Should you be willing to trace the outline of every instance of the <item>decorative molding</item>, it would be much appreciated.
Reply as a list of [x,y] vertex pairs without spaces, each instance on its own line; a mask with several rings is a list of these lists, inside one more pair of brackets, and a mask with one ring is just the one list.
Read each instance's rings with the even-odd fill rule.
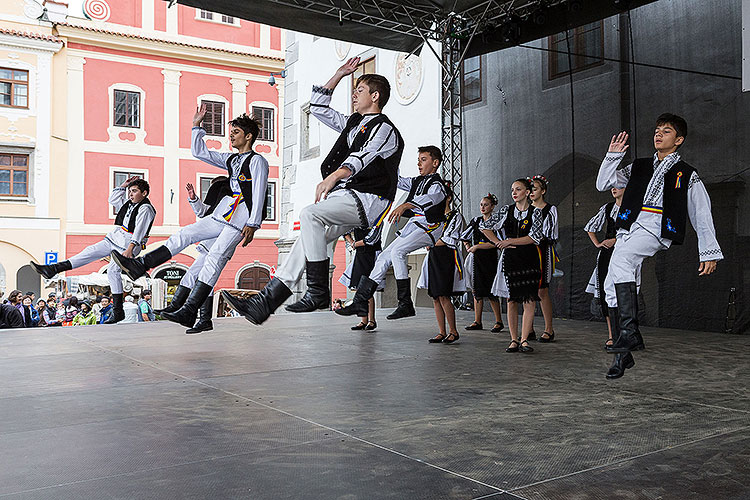
[[[145,129],[146,125],[146,95],[144,89],[129,83],[119,82],[113,84],[108,87],[108,98],[109,106],[107,111],[108,115],[108,126],[107,131],[109,138],[109,142],[130,145],[145,146],[145,138],[147,134]],[[139,128],[118,126],[114,125],[114,90],[120,90],[140,93],[139,106]],[[130,133],[134,136],[133,140],[126,139]],[[167,79],[166,73],[162,72]]]

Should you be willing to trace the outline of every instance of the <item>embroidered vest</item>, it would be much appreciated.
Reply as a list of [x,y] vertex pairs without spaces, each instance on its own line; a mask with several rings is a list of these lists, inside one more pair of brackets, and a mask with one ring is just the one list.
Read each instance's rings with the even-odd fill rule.
[[[240,168],[240,173],[238,180],[243,198],[248,210],[248,215],[252,214],[253,200],[252,177],[249,166],[251,160],[257,153],[250,151],[250,153],[244,160]],[[233,176],[232,160],[240,154],[234,153],[227,158],[226,164],[228,173],[230,178]],[[264,202],[261,220],[266,219],[268,197],[264,195]]]
[[[428,192],[432,185],[438,182],[442,184],[444,191],[448,191],[441,177],[437,172],[428,176],[420,176],[412,178],[412,182],[410,190],[405,202],[412,202],[417,195],[422,195]],[[433,223],[442,222],[446,220],[445,209],[445,198],[444,201],[430,207],[424,210],[426,222]],[[408,210],[403,213],[403,217],[412,217],[416,214],[412,210]],[[421,192],[417,192],[421,183],[426,177],[427,180],[422,187]]]
[[470,221],[469,225],[472,230],[471,237],[471,246],[476,245],[482,243],[489,243],[490,241],[484,234],[479,227],[479,223],[484,220],[482,216],[478,216]]
[[[149,198],[145,198],[140,203],[134,204],[129,200],[120,208],[115,220],[115,226],[122,226],[128,210],[131,206],[134,206],[128,222],[127,231],[132,234],[135,230],[138,211],[145,204],[151,205]],[[153,223],[153,218],[148,227],[144,237],[144,241],[148,239]]]
[[515,204],[510,204],[508,207],[508,212],[503,227],[505,232],[506,238],[518,238],[529,235],[532,225],[532,219],[534,208],[530,206],[525,217],[520,221],[515,218]]
[[209,207],[204,217],[213,213],[219,201],[226,196],[232,196],[233,194],[229,179],[224,179],[226,180],[217,181],[211,184],[203,201]]
[[399,165],[404,147],[404,141],[396,128],[385,115],[380,114],[361,127],[354,139],[351,146],[348,145],[348,133],[359,125],[365,116],[356,113],[350,116],[345,127],[328,155],[321,165],[321,173],[324,178],[340,168],[342,164],[351,153],[360,151],[369,139],[372,133],[380,123],[386,123],[391,126],[398,139],[398,150],[386,160],[378,156],[365,168],[350,177],[346,183],[346,187],[360,192],[374,194],[392,201],[395,197],[397,186]]
[[[691,176],[695,169],[680,159],[665,175],[664,177],[661,237],[671,240],[673,244],[683,244],[687,220],[687,193]],[[616,222],[616,228],[629,230],[632,225],[637,219],[643,205],[644,199],[648,185],[654,173],[653,158],[642,158],[635,160],[632,167],[630,179],[627,185]]]
[[605,209],[606,220],[605,233],[605,239],[611,239],[616,237],[616,224],[615,219],[611,217],[611,213],[615,202],[613,201],[606,204]]

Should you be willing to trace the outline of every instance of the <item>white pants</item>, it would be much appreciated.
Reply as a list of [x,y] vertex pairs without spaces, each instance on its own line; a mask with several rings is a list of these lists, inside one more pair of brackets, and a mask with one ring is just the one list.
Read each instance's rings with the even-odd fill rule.
[[[72,268],[77,268],[108,256],[114,251],[121,253],[124,249],[112,243],[110,240],[106,239],[87,247],[78,254],[68,259],[71,264]],[[120,267],[112,260],[107,269],[107,276],[112,294],[123,294],[123,289],[121,271]],[[137,256],[141,250],[141,246],[136,246],[133,251],[133,257]]]
[[215,238],[215,242],[211,246],[209,252],[199,269],[197,280],[211,286],[215,285],[221,272],[226,264],[231,258],[238,244],[243,238],[242,233],[234,227],[224,224],[211,217],[205,217],[192,224],[183,228],[168,239],[165,245],[173,256],[191,244],[204,240]]
[[408,267],[407,260],[408,254],[420,248],[434,245],[436,240],[441,236],[441,228],[429,234],[419,228],[403,236],[399,236],[378,255],[373,269],[369,277],[376,282],[380,282],[385,276],[389,268],[393,265],[395,279],[408,279]]
[[300,213],[300,236],[292,247],[286,259],[276,272],[275,277],[284,283],[288,288],[293,289],[302,276],[306,266],[306,261],[316,262],[331,258],[335,244],[339,237],[362,225],[356,203],[352,196],[342,196],[330,197],[319,202],[305,207]]
[[609,307],[617,307],[617,302],[615,290],[615,283],[640,282],[640,270],[643,260],[654,255],[659,251],[668,248],[663,245],[658,238],[640,226],[634,224],[629,232],[618,232],[616,242],[609,266],[604,288],[607,303]]
[[[197,280],[200,272],[205,263],[206,259],[208,255],[208,251],[202,251],[198,249],[199,254],[180,281],[180,285],[187,288],[192,288]],[[203,240],[201,244],[209,251],[216,239],[211,239],[209,240]],[[213,288],[208,296],[213,296],[214,294]]]

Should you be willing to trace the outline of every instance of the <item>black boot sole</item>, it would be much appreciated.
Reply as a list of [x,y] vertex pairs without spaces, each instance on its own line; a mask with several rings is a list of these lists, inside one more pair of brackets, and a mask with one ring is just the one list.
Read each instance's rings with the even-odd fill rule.
[[296,303],[285,306],[285,310],[289,312],[295,313],[314,312],[320,310],[328,310],[331,308],[326,304],[319,304],[315,306],[306,306],[303,308],[295,308]]
[[31,260],[30,264],[35,271],[46,279],[52,279],[57,273],[56,272],[51,274],[46,270],[46,266],[41,266],[32,261]]
[[195,323],[197,314],[190,318],[184,318],[184,319],[180,317],[175,315],[175,313],[166,313],[162,316],[166,319],[172,322],[177,323],[187,328],[191,328]]
[[400,319],[408,317],[412,317],[416,316],[416,312],[415,311],[411,311],[407,313],[400,313],[396,314],[395,312],[385,317],[389,320],[393,320]]
[[266,320],[259,320],[248,313],[244,309],[243,304],[239,301],[243,299],[236,298],[230,294],[226,290],[222,290],[222,296],[225,301],[231,308],[239,313],[248,321],[255,325],[260,325]]
[[186,330],[185,334],[197,334],[213,330],[213,325],[211,324],[209,325],[201,326],[197,325],[194,327],[187,330]]
[[122,256],[116,251],[111,252],[111,257],[117,264],[121,269],[130,279],[134,281],[146,274],[145,272],[142,274],[137,274],[131,271],[123,262],[120,258]]
[[365,303],[365,309],[359,308],[353,308],[352,305],[339,309],[335,310],[335,313],[342,316],[351,316],[356,315],[360,317],[367,314],[369,309]]

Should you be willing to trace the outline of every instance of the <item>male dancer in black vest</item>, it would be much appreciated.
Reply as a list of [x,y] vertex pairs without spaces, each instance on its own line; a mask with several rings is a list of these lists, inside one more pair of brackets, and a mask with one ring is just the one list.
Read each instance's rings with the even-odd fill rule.
[[[78,254],[65,261],[50,265],[41,265],[31,262],[32,267],[49,280],[57,273],[77,268],[112,254],[121,255],[127,258],[135,257],[146,245],[156,212],[148,197],[150,189],[148,182],[137,177],[130,177],[120,186],[114,188],[109,198],[109,202],[118,212],[115,221],[115,228],[107,234],[103,240],[86,248]],[[115,262],[110,262],[107,273],[113,300],[113,313],[107,323],[116,323],[124,319],[123,302],[123,288],[120,268]]]
[[393,265],[397,286],[398,307],[386,318],[390,320],[414,316],[415,311],[411,297],[411,287],[408,271],[407,260],[409,253],[421,248],[434,246],[442,235],[446,218],[445,210],[446,189],[442,179],[437,171],[442,160],[442,153],[437,146],[423,146],[418,149],[418,168],[420,175],[412,178],[399,177],[398,188],[409,192],[406,200],[389,214],[389,221],[396,224],[402,216],[409,218],[408,222],[398,233],[398,237],[380,253],[369,277],[362,277],[353,301],[349,306],[336,310],[336,314],[345,315],[357,314],[362,316],[368,302],[375,290],[376,284],[381,282],[389,268]]
[[233,254],[237,245],[241,242],[243,247],[251,242],[265,215],[267,195],[268,162],[263,157],[252,150],[252,146],[259,132],[259,126],[255,120],[244,113],[230,122],[230,144],[238,153],[220,153],[209,150],[203,139],[206,132],[201,126],[207,110],[204,104],[193,117],[191,152],[193,156],[211,165],[227,170],[232,194],[223,196],[217,203],[211,214],[184,228],[170,237],[164,245],[138,259],[129,259],[113,254],[113,258],[132,279],[145,274],[147,270],[165,262],[191,244],[215,238],[195,283],[184,304],[176,311],[163,313],[163,317],[189,328],[194,327],[199,309],[211,292],[222,270]]
[[677,150],[684,142],[687,135],[687,122],[682,118],[672,114],[663,114],[657,120],[654,138],[656,152],[652,158],[637,159],[630,165],[621,169],[617,168],[627,149],[628,134],[623,132],[613,137],[607,155],[600,168],[596,186],[601,192],[614,187],[626,189],[616,222],[617,232],[616,241],[604,287],[613,331],[614,343],[606,349],[616,354],[614,362],[606,377],[611,379],[621,377],[626,369],[635,365],[631,352],[645,348],[638,326],[636,272],[644,259],[683,241],[688,216],[697,234],[700,265],[699,276],[712,274],[723,255],[716,239],[709,196],[695,169],[682,160]]
[[322,87],[314,86],[311,100],[311,112],[326,125],[341,134],[321,167],[323,181],[316,187],[315,204],[305,207],[300,213],[300,236],[268,285],[258,294],[248,299],[238,299],[223,291],[223,296],[229,305],[254,324],[262,324],[292,293],[292,289],[306,270],[308,290],[301,300],[287,307],[291,312],[307,312],[330,307],[329,261],[327,247],[341,236],[358,227],[373,227],[386,213],[395,196],[399,164],[403,149],[403,141],[399,132],[382,111],[390,96],[390,85],[384,76],[367,73],[358,79],[352,96],[353,114],[348,117],[332,109],[330,103],[333,90],[342,79],[357,69],[359,58],[352,58],[339,68],[331,79]]

